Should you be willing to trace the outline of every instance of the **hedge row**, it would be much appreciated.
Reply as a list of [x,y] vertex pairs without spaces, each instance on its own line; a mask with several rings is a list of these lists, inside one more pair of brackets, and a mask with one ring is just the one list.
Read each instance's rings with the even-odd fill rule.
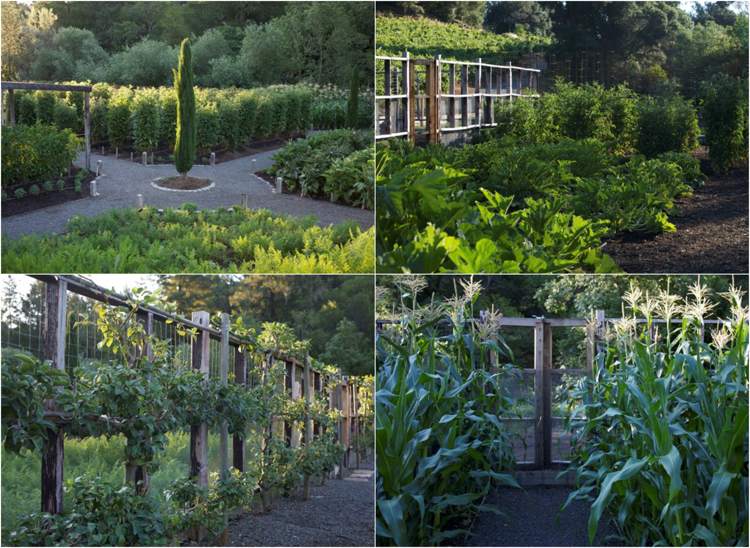
[[372,148],[372,133],[368,131],[340,129],[317,133],[307,138],[291,142],[274,155],[274,164],[269,170],[272,175],[282,177],[287,188],[294,192],[299,192],[305,195],[324,198],[362,207],[372,207],[372,191],[373,182],[371,170]]
[[512,135],[524,144],[535,144],[557,142],[565,138],[580,139],[593,138],[607,144],[609,149],[617,153],[631,153],[637,151],[649,157],[671,151],[688,152],[697,146],[699,131],[697,113],[691,102],[678,96],[658,97],[641,97],[624,85],[606,89],[598,84],[575,85],[558,81],[552,91],[535,100],[526,100],[500,104],[496,110],[497,130],[501,135]]
[[[345,91],[329,87],[301,84],[292,86],[282,85],[253,89],[228,89],[196,88],[198,147],[200,154],[219,148],[233,149],[249,141],[273,138],[314,128],[327,129],[345,126],[347,102]],[[175,132],[176,95],[172,87],[146,88],[119,87],[106,84],[94,84],[91,101],[92,139],[94,143],[106,143],[113,147],[128,148],[143,151],[173,147]],[[49,92],[16,93],[18,123],[29,125],[39,122],[82,132],[82,93],[53,94]],[[363,127],[371,127],[372,99],[366,92],[359,102],[359,124]]]
[[57,178],[65,172],[75,158],[79,144],[79,140],[70,129],[60,129],[44,124],[36,124],[32,126],[19,125],[2,127],[2,190],[6,191],[21,183],[30,182],[42,182]]

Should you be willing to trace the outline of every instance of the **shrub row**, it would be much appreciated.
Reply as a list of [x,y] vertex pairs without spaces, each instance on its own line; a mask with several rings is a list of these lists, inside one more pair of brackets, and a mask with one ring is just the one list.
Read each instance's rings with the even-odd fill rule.
[[[345,91],[330,86],[292,85],[280,85],[254,89],[229,89],[197,88],[196,93],[198,147],[200,152],[206,152],[219,147],[232,149],[251,140],[268,139],[313,128],[328,129],[346,126],[347,99]],[[172,148],[174,142],[176,102],[175,91],[170,87],[148,88],[119,87],[106,84],[94,84],[92,93],[91,112],[93,142],[122,148],[131,147],[139,151],[151,150],[162,147]],[[29,125],[40,122],[82,133],[82,94],[78,92],[63,95],[40,91],[16,94],[18,123]],[[369,93],[363,93],[359,100],[358,123],[363,128],[371,127],[372,111],[372,99]]]
[[341,201],[348,204],[364,207],[372,207],[372,173],[367,173],[368,163],[372,157],[372,134],[368,131],[341,129],[317,133],[305,139],[299,139],[288,144],[274,156],[274,164],[269,171],[272,175],[282,177],[287,188],[294,192],[317,197],[327,197],[334,201]]
[[709,153],[712,166],[717,172],[725,172],[731,168],[747,162],[748,154],[748,105],[747,80],[741,80],[733,78],[725,74],[719,74],[713,79],[702,86],[701,107],[702,122],[705,129],[706,143],[709,147]]
[[599,84],[576,85],[558,81],[552,91],[533,101],[520,101],[499,104],[496,110],[497,132],[503,136],[510,135],[527,144],[556,142],[564,138],[580,139],[593,138],[606,143],[609,149],[616,153],[629,153],[637,151],[649,157],[670,151],[688,152],[697,146],[699,131],[697,113],[691,102],[678,96],[654,97],[640,97],[624,85],[606,89]]
[[79,141],[70,129],[60,129],[44,124],[36,124],[32,126],[19,125],[2,127],[2,187],[4,191],[20,183],[29,182],[40,182],[59,177],[70,166],[76,155]]

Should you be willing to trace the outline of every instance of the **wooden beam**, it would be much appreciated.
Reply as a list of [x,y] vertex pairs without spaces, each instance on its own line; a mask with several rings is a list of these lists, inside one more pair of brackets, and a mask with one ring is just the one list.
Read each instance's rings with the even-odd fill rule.
[[408,109],[409,135],[409,139],[413,144],[416,140],[416,130],[415,126],[416,118],[416,99],[415,95],[416,91],[415,76],[416,76],[415,63],[410,60],[408,64],[408,80],[409,84],[408,97]]
[[[191,426],[190,445],[190,463],[189,476],[195,480],[200,487],[208,487],[208,426],[204,423]],[[201,329],[192,345],[192,369],[199,371],[207,381],[210,374],[210,340],[207,330]],[[208,312],[201,311],[192,313],[192,321],[201,326],[209,326],[210,316]]]
[[0,84],[0,88],[7,91],[14,90],[33,90],[56,91],[68,91],[91,92],[93,87],[86,85],[52,84],[46,83],[8,81],[2,81]]
[[[233,467],[242,473],[245,468],[245,440],[243,435],[235,433],[233,437]],[[234,382],[244,386],[247,382],[247,378],[246,357],[244,352],[241,352],[239,347],[235,347],[235,357]]]
[[[65,338],[67,330],[67,284],[63,279],[45,284],[44,320],[42,326],[43,348],[43,358],[51,362],[53,367],[59,370],[65,370]],[[60,514],[63,510],[64,435],[61,429],[48,429],[46,439],[43,443],[41,469],[41,511],[54,514]],[[48,401],[45,407],[49,408],[54,404]]]

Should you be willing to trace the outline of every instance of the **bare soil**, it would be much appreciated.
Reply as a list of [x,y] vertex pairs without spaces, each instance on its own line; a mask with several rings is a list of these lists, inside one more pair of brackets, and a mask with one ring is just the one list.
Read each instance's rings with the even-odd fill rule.
[[[50,192],[42,192],[36,196],[29,194],[20,199],[12,198],[2,201],[2,217],[4,218],[56,205],[90,196],[90,182],[96,177],[92,172],[82,179],[80,192],[75,192],[74,185],[75,177],[81,168],[73,167],[69,175],[52,179],[56,189]],[[57,190],[57,182],[61,177],[65,182],[65,190]],[[33,183],[18,185],[13,189],[21,186],[27,190]],[[8,189],[7,193],[12,196],[14,190]],[[41,188],[44,183],[40,182],[36,184]]]
[[[503,515],[499,516],[491,512],[480,513],[466,542],[466,546],[589,546],[587,528],[590,507],[587,502],[579,500],[574,501],[563,511],[559,511],[572,490],[567,487],[528,487],[524,489],[499,488],[489,494],[485,502],[496,507]],[[612,537],[616,532],[605,514],[600,521],[597,535],[594,540],[594,546],[615,546],[619,544]]]
[[183,178],[182,176],[173,176],[175,177],[164,178],[157,181],[158,186],[175,190],[195,190],[207,187],[211,184],[210,179],[193,177],[189,176]]
[[748,169],[737,169],[726,175],[711,175],[705,185],[694,192],[693,196],[676,200],[676,212],[669,217],[677,228],[676,232],[647,237],[635,235],[620,235],[608,241],[603,251],[610,255],[625,272],[636,273],[733,273],[748,272]]

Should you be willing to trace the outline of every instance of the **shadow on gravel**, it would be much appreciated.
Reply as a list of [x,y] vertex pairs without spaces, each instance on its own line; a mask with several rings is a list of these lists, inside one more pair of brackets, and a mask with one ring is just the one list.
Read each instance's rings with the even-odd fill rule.
[[276,501],[272,511],[266,514],[242,514],[229,523],[229,546],[374,546],[374,474],[371,464],[363,464],[363,468],[355,470],[343,480],[329,479],[324,486],[312,486],[310,499],[304,502],[297,497],[283,498]]
[[[467,546],[589,546],[587,528],[589,513],[589,505],[584,501],[574,501],[564,512],[560,513],[560,508],[572,490],[568,487],[528,487],[522,490],[507,488],[498,488],[487,497],[486,503],[495,505],[505,516],[500,516],[490,512],[483,512],[479,514],[472,530],[472,535],[467,541]],[[618,546],[606,538],[615,532],[602,521],[594,545]]]

